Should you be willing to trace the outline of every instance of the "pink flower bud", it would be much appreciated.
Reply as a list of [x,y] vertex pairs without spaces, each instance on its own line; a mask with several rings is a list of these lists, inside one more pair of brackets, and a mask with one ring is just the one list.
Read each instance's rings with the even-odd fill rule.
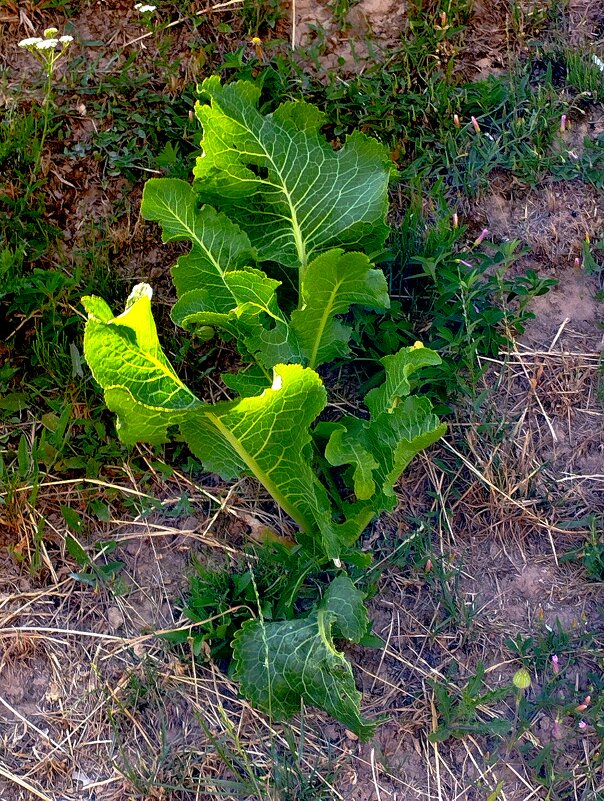
[[471,118],[472,125],[476,133],[480,133],[481,129],[479,124],[477,120],[473,115]]
[[581,267],[581,261],[579,257],[575,257],[574,262],[574,266],[576,269],[580,269]]
[[460,128],[461,126],[460,119],[458,115],[459,114],[454,114],[453,119],[455,127]]
[[554,674],[558,674],[560,671],[559,660],[558,656],[555,654],[551,656],[552,666]]
[[581,730],[583,730],[587,729],[587,724],[584,720],[580,720],[578,724],[578,728]]
[[562,114],[560,122],[560,133],[564,133],[566,130],[567,116],[566,114]]
[[488,236],[489,232],[488,228],[484,228],[474,242],[475,247],[481,244],[487,236]]

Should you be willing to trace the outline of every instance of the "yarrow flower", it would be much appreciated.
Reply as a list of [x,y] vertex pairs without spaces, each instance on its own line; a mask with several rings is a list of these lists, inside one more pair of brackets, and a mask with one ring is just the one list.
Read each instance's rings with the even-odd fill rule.
[[43,41],[40,37],[31,37],[21,40],[18,44],[18,46],[24,48],[28,48],[35,47],[39,43]]
[[[58,36],[60,30],[55,27],[48,27],[43,32],[43,37],[29,37],[18,42],[18,46],[25,49],[35,57],[42,67],[46,77],[45,88],[45,96],[42,102],[44,111],[42,131],[39,142],[38,152],[32,174],[35,175],[40,171],[42,155],[48,129],[50,110],[53,101],[52,80],[56,66],[65,56],[67,50],[74,38],[69,35]],[[61,48],[57,49],[60,44]]]
[[604,61],[594,54],[593,56],[592,54],[592,60],[595,65],[600,69],[600,71],[604,72]]
[[73,36],[67,35],[63,35],[57,38],[56,34],[60,32],[55,28],[49,28],[44,31],[44,38],[40,37],[32,37],[24,39],[18,42],[18,46],[29,50],[35,55],[35,51],[48,51],[56,49],[60,43],[63,47],[63,51],[74,40]]
[[59,43],[58,39],[51,38],[51,39],[42,40],[36,43],[35,47],[39,50],[52,49],[56,48]]

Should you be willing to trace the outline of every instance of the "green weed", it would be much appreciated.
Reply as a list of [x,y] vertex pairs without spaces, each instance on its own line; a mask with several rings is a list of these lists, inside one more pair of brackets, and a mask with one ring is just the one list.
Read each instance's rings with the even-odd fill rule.
[[240,10],[244,23],[244,27],[247,32],[248,36],[264,37],[270,30],[274,30],[278,22],[283,16],[283,9],[279,0],[243,0],[243,4]]
[[[393,235],[391,244],[393,259],[388,265],[390,289],[394,300],[389,312],[377,318],[361,311],[356,313],[357,344],[361,352],[377,359],[394,348],[420,339],[427,345],[439,351],[444,360],[441,366],[426,371],[426,391],[431,392],[443,404],[452,403],[459,394],[475,399],[479,380],[484,371],[480,363],[480,356],[494,357],[511,345],[511,336],[523,333],[526,322],[534,316],[527,308],[531,299],[548,291],[556,282],[550,279],[541,279],[532,271],[508,278],[509,269],[522,254],[518,242],[505,242],[499,245],[487,241],[467,248],[465,227],[456,227],[441,184],[437,184],[425,198],[419,185],[412,191],[410,204]],[[432,209],[426,215],[424,208]]]
[[[567,632],[559,625],[546,630],[542,637],[517,637],[506,642],[512,652],[517,654],[532,676],[538,679],[531,684],[531,690],[520,700],[515,746],[529,768],[533,780],[546,789],[552,798],[573,799],[576,774],[566,768],[563,757],[566,748],[572,748],[578,735],[594,733],[601,740],[604,735],[604,701],[602,694],[604,687],[600,664],[601,656],[593,634],[579,630]],[[546,714],[553,723],[553,741],[536,748],[530,738],[523,742],[518,738],[523,731],[530,731],[540,714]],[[582,770],[588,773],[598,770],[602,763],[602,754],[586,755],[586,763]]]
[[233,637],[244,621],[253,617],[260,612],[265,620],[291,619],[295,612],[309,608],[317,591],[304,582],[319,576],[319,567],[300,559],[298,546],[276,543],[250,548],[247,559],[235,567],[209,568],[195,561],[189,584],[189,592],[182,611],[193,624],[191,631],[165,635],[167,640],[174,643],[190,641],[195,656],[200,656],[206,642],[210,654],[216,659],[230,661]]
[[485,664],[479,661],[474,675],[469,678],[463,687],[459,688],[457,682],[448,682],[430,681],[435,697],[435,703],[439,716],[439,725],[430,736],[431,742],[440,742],[452,737],[459,739],[471,734],[481,734],[501,739],[509,732],[512,724],[508,719],[493,715],[487,715],[485,720],[480,714],[481,710],[508,697],[515,691],[511,685],[491,690],[484,690]]
[[588,576],[597,581],[604,581],[604,542],[601,535],[604,521],[598,516],[593,514],[565,524],[564,527],[570,530],[578,528],[588,528],[590,532],[586,542],[580,547],[567,552],[561,556],[562,561],[578,562],[582,563]]

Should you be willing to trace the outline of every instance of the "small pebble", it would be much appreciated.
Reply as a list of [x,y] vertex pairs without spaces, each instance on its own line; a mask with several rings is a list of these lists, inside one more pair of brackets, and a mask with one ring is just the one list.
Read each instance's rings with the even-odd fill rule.
[[113,606],[108,608],[107,617],[109,627],[112,631],[117,629],[121,627],[124,623],[124,617],[121,611],[118,607]]

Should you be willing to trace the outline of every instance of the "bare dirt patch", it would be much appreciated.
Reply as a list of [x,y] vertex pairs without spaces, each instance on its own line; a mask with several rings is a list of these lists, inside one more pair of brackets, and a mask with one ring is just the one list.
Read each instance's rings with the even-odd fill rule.
[[395,0],[362,0],[356,3],[351,3],[345,13],[339,18],[334,14],[334,3],[303,0],[296,3],[296,44],[307,46],[318,40],[327,44],[327,52],[322,58],[323,68],[328,69],[338,67],[346,70],[361,71],[364,63],[384,52],[398,41],[404,32],[406,24],[405,4]]
[[587,43],[594,45],[601,43],[604,38],[604,3],[600,0],[569,0],[569,28],[568,32],[569,40],[572,45],[583,45]]

